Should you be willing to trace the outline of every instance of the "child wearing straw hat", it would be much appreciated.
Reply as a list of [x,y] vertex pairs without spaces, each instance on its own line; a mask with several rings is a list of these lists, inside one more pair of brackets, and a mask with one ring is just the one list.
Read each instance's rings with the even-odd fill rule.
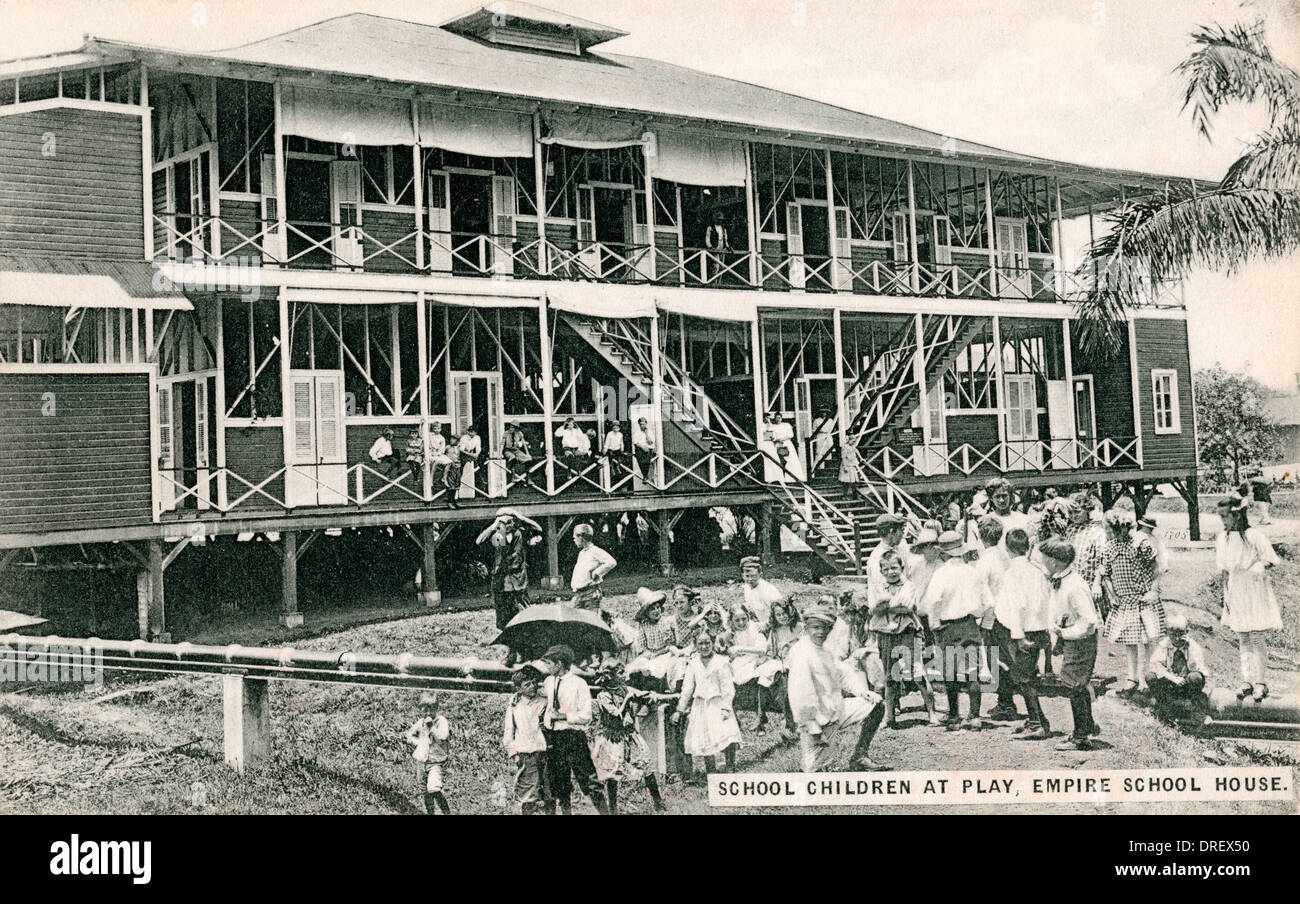
[[684,663],[673,648],[674,633],[671,616],[665,614],[666,594],[662,591],[641,587],[635,595],[639,606],[635,616],[638,633],[632,647],[635,658],[627,665],[628,675],[645,675],[669,689],[673,688],[684,670]]

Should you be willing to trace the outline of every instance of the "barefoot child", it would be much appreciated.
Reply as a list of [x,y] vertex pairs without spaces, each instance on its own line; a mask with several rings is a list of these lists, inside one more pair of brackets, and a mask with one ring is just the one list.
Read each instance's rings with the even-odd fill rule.
[[423,800],[428,815],[434,815],[436,806],[445,816],[450,814],[449,804],[443,792],[443,767],[448,758],[449,725],[445,717],[440,714],[438,695],[432,692],[421,694],[419,702],[422,714],[406,733],[404,740],[413,747],[412,757],[416,764],[417,775],[424,790]]
[[1059,750],[1092,750],[1089,737],[1098,731],[1092,715],[1089,683],[1096,660],[1098,628],[1100,621],[1089,587],[1071,567],[1075,559],[1075,547],[1064,539],[1048,538],[1039,547],[1047,571],[1050,585],[1049,609],[1053,632],[1064,652],[1059,680],[1068,687],[1073,723],[1071,736],[1055,746]]
[[738,724],[732,709],[734,690],[729,661],[725,656],[715,655],[714,636],[702,630],[695,634],[695,654],[688,664],[678,705],[671,719],[676,724],[690,709],[684,741],[685,752],[689,755],[704,757],[716,767],[716,756],[724,755],[727,772],[734,772],[736,753],[742,740]]
[[502,744],[514,767],[514,796],[521,809],[522,815],[531,815],[537,812],[547,799],[545,772],[546,740],[540,725],[547,701],[538,692],[543,677],[541,672],[533,666],[524,666],[511,677],[516,690],[504,715]]

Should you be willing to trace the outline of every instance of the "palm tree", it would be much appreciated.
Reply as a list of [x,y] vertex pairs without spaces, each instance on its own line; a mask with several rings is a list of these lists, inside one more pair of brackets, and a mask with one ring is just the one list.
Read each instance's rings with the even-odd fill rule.
[[1126,203],[1107,217],[1112,230],[1089,247],[1078,273],[1088,289],[1078,309],[1084,349],[1104,354],[1118,349],[1127,310],[1160,283],[1180,280],[1199,267],[1232,273],[1251,260],[1281,257],[1300,250],[1300,73],[1272,56],[1260,20],[1249,26],[1204,27],[1193,33],[1194,52],[1175,69],[1185,84],[1184,109],[1190,108],[1194,126],[1208,141],[1215,113],[1232,102],[1263,102],[1269,115],[1269,124],[1230,167],[1218,185],[1169,184],[1165,191]]

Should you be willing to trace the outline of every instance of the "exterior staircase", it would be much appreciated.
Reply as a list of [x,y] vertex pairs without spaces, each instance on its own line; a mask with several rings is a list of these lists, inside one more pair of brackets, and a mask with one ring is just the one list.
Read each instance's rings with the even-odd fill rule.
[[[804,538],[813,553],[839,574],[854,574],[865,570],[866,560],[879,538],[874,523],[879,514],[888,511],[916,517],[923,512],[918,502],[884,477],[857,484],[826,483],[816,485],[790,476],[786,482],[770,483],[764,480],[764,460],[754,440],[669,356],[663,355],[661,360],[665,427],[672,422],[701,450],[766,492],[772,502],[776,520]],[[563,322],[597,351],[612,368],[647,398],[653,398],[652,360],[649,333],[633,320],[588,318],[562,313]]]
[[[754,441],[690,376],[672,357],[664,354],[661,358],[663,396],[659,401],[663,410],[665,426],[673,423],[703,452],[727,453],[754,448]],[[563,321],[599,353],[606,362],[647,400],[653,399],[653,368],[649,334],[636,321],[620,319],[592,319],[561,313]]]
[[[847,440],[858,450],[861,460],[869,459],[892,439],[898,430],[904,427],[919,405],[920,387],[915,377],[915,358],[922,354],[925,385],[932,386],[976,336],[985,328],[981,318],[946,315],[926,315],[923,324],[923,344],[918,351],[914,327],[907,330],[908,335],[890,351],[879,356],[846,395],[851,396],[861,394],[862,400],[846,430]],[[812,479],[820,484],[836,479],[840,464],[840,451],[836,445],[816,463],[812,470]]]

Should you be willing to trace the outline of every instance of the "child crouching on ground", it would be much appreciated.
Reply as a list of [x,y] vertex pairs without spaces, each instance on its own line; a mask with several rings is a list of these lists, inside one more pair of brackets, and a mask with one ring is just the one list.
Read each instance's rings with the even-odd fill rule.
[[422,716],[410,727],[405,736],[405,741],[413,746],[412,757],[416,764],[418,778],[424,789],[423,799],[426,811],[430,815],[434,815],[435,804],[444,816],[450,814],[449,804],[443,792],[443,767],[448,758],[449,725],[445,717],[440,714],[438,695],[432,692],[421,695],[420,702]]
[[523,815],[531,815],[538,812],[549,801],[545,773],[545,761],[547,745],[541,724],[547,701],[538,692],[544,675],[534,666],[524,666],[511,677],[516,691],[505,712],[503,728],[503,746],[514,767],[514,796]]
[[1152,653],[1151,660],[1152,674],[1147,678],[1152,697],[1157,716],[1168,719],[1195,717],[1209,708],[1205,691],[1207,668],[1201,647],[1187,635],[1187,619],[1180,612],[1170,612],[1166,618],[1166,635],[1160,639]]
[[1074,544],[1059,538],[1048,538],[1039,547],[1051,587],[1049,602],[1052,628],[1063,651],[1060,681],[1068,687],[1074,728],[1070,737],[1055,746],[1059,750],[1093,750],[1089,737],[1099,732],[1092,716],[1090,682],[1097,655],[1097,634],[1100,621],[1089,586],[1071,567],[1075,558]]

